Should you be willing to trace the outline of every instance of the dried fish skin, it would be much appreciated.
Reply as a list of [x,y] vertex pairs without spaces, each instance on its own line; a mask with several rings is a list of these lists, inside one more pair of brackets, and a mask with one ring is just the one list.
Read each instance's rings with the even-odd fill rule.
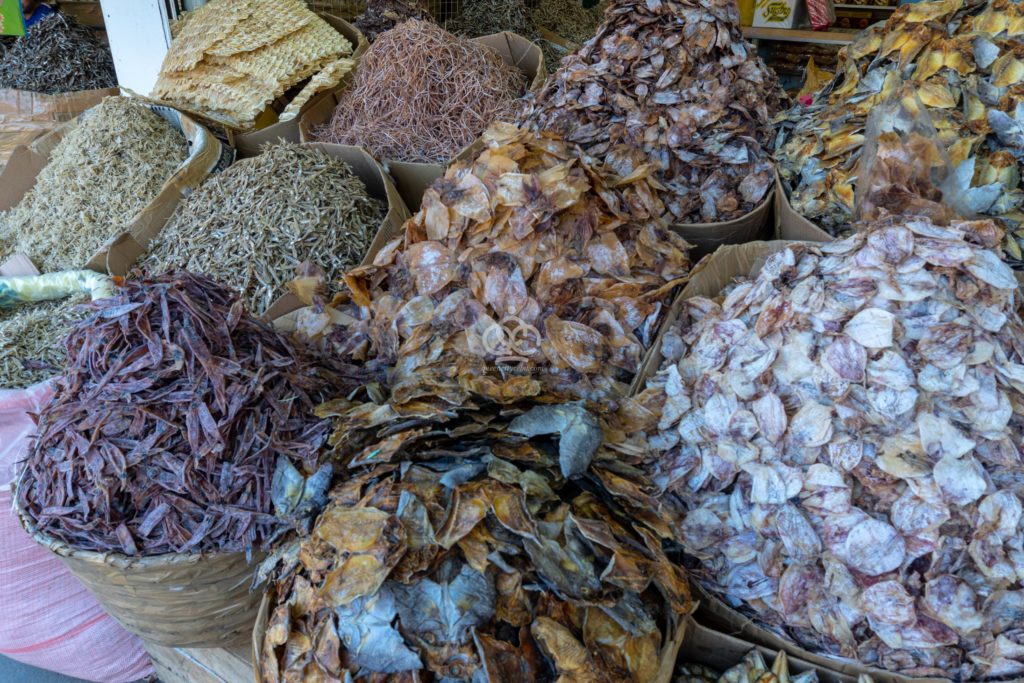
[[[817,652],[846,657],[899,673],[963,679],[997,676],[1024,666],[1024,651],[992,644],[1015,638],[1010,593],[1017,587],[1024,504],[1019,488],[1024,402],[1016,371],[1024,353],[1018,291],[998,253],[1000,241],[989,220],[945,225],[891,218],[825,246],[784,245],[769,256],[757,276],[737,282],[713,300],[696,298],[684,303],[670,343],[678,345],[641,395],[648,406],[665,408],[625,440],[640,453],[649,496],[681,520],[671,533],[696,563],[695,580],[749,617]],[[796,307],[776,324],[777,301],[807,300],[809,290],[821,293],[815,305]],[[743,363],[768,349],[772,363],[750,376]],[[708,337],[718,334],[727,340],[724,353],[708,364]],[[986,619],[985,596],[1000,596],[991,613],[999,617]],[[921,287],[922,298],[903,296],[910,286]],[[757,325],[768,312],[772,325]]]
[[515,120],[534,130],[551,130],[626,176],[637,170],[632,153],[656,166],[657,192],[667,211],[664,219],[673,223],[705,223],[731,220],[750,212],[764,199],[773,181],[774,168],[770,157],[776,136],[770,122],[783,96],[773,71],[767,68],[741,34],[737,9],[728,2],[716,0],[665,0],[654,3],[641,0],[611,1],[595,37],[567,56],[538,93],[528,94]]

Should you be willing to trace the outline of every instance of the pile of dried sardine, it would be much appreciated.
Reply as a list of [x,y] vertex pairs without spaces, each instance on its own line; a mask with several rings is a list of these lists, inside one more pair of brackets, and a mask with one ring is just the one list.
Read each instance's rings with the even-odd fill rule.
[[88,300],[89,296],[85,293],[64,299],[21,304],[10,309],[0,308],[0,389],[11,389],[24,388],[50,377],[60,371],[64,358],[63,338],[75,321],[84,317],[84,311],[75,310],[76,306]]
[[343,95],[330,122],[316,131],[317,140],[365,147],[378,158],[412,162],[445,163],[477,138],[497,116],[509,111],[526,86],[525,74],[507,64],[490,47],[454,36],[431,22],[410,19],[380,36],[361,59],[352,88]]
[[[616,453],[602,447],[603,423],[578,404],[521,409],[468,402],[457,409],[430,396],[405,410],[341,400],[320,408],[320,414],[336,416],[335,456],[347,472],[309,538],[281,547],[257,575],[272,574],[269,618],[259,662],[264,683],[299,680],[410,681],[651,681],[664,661],[673,662],[680,643],[678,621],[693,608],[685,572],[664,554],[660,534],[623,509],[620,467]],[[667,534],[664,522],[653,526]]]
[[212,278],[239,291],[247,308],[256,314],[265,311],[275,299],[286,292],[284,286],[302,262],[312,260],[325,270],[327,278],[335,278],[362,261],[386,214],[386,203],[368,196],[366,187],[347,163],[322,151],[294,144],[269,145],[258,157],[241,160],[222,173],[209,179],[180,206],[153,243],[142,267],[151,272],[161,272],[180,267]]
[[525,0],[463,0],[459,4],[459,12],[445,23],[445,28],[453,33],[468,38],[472,38],[507,31],[531,39],[535,32],[530,16],[530,12]]
[[1017,312],[1017,280],[997,252],[1003,233],[989,220],[941,227],[921,219],[892,219],[865,227],[843,241],[816,246],[792,245],[770,255],[757,276],[729,286],[718,299],[694,298],[684,304],[678,325],[667,332],[662,349],[667,362],[630,407],[624,429],[641,433],[636,450],[648,449],[644,468],[659,491],[660,504],[687,512],[677,538],[699,563],[693,572],[702,584],[746,613],[807,648],[910,675],[970,680],[1022,676],[1024,665],[1020,616],[1024,603],[1021,581],[1024,420],[1024,326]]
[[371,43],[375,41],[379,35],[394,28],[398,24],[409,19],[415,19],[425,21],[434,21],[423,0],[368,0],[366,10],[354,19],[353,23]]
[[[677,666],[674,683],[819,683],[817,674],[813,669],[794,676],[790,676],[788,656],[785,651],[779,650],[770,668],[767,664],[760,651],[752,648],[739,663],[720,674],[708,667],[682,662]],[[862,675],[857,683],[871,683],[872,679]]]
[[[354,370],[337,365],[329,369],[314,363],[279,334],[249,316],[230,289],[185,272],[127,281],[115,296],[83,305],[92,315],[69,332],[66,362],[54,396],[41,412],[38,436],[17,480],[17,502],[41,531],[78,549],[139,555],[200,551],[250,550],[286,528],[286,521],[275,516],[271,501],[273,477],[279,460],[313,472],[330,425],[312,414],[315,407],[327,395],[355,389],[361,383]],[[308,490],[310,502],[325,494],[329,477],[319,477],[320,491]]]
[[549,31],[563,41],[568,41],[570,47],[577,47],[582,45],[594,36],[602,21],[605,2],[585,9],[579,0],[546,0],[538,3],[530,11],[530,17],[535,31],[534,40],[542,47],[545,57],[545,63],[549,72],[554,72],[558,67],[560,61],[567,53],[565,47],[552,41],[544,32]]
[[152,200],[189,153],[183,134],[147,107],[124,97],[107,97],[100,104],[84,113],[78,123],[55,147],[35,184],[16,206],[0,214],[0,263],[19,251],[26,253],[43,273],[81,268],[105,242],[123,229],[128,222]]
[[854,189],[868,112],[888,99],[893,90],[905,82],[915,89],[953,162],[963,176],[962,194],[970,197],[973,210],[983,216],[1001,217],[1010,227],[1004,248],[1015,263],[1022,263],[1024,191],[1020,189],[1019,163],[1024,154],[1024,67],[1018,39],[1020,25],[1024,22],[1024,6],[1004,0],[982,3],[959,0],[942,0],[900,7],[883,26],[870,28],[841,50],[836,76],[810,107],[798,105],[776,118],[779,131],[778,166],[794,209],[835,236],[845,235],[854,212]]
[[[459,406],[470,391],[503,403],[538,394],[603,401],[624,393],[656,334],[675,286],[685,281],[689,270],[688,244],[655,220],[664,212],[650,181],[654,166],[637,163],[633,175],[621,179],[607,169],[576,157],[566,144],[550,134],[525,132],[506,124],[496,124],[481,137],[487,147],[470,160],[459,161],[425,193],[421,209],[405,226],[405,234],[386,245],[371,264],[345,274],[346,289],[330,305],[353,320],[332,338],[338,355],[388,368],[388,382],[396,404],[434,395]],[[310,320],[314,334],[321,334],[326,315],[322,311]]]
[[748,213],[763,201],[775,180],[770,154],[775,136],[770,122],[781,95],[775,74],[765,66],[741,34],[738,7],[732,0],[617,0],[611,3],[595,38],[564,59],[560,68],[537,93],[529,95],[520,116],[527,126],[556,132],[625,176],[635,171],[632,151],[658,164],[659,193],[673,223],[725,222]]
[[73,17],[59,11],[43,18],[27,30],[27,35],[12,42],[6,51],[0,45],[0,87],[45,93],[58,93],[117,87],[117,78],[109,48],[98,41],[89,29],[78,23]]

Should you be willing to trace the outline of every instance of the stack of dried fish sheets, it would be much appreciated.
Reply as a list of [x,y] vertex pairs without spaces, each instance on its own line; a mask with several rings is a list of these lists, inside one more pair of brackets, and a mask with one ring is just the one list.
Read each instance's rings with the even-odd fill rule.
[[[791,677],[788,657],[785,651],[779,650],[770,668],[759,650],[752,649],[734,666],[720,673],[705,666],[680,662],[677,667],[674,683],[819,683],[817,674],[813,669]],[[871,677],[862,676],[857,683],[871,683]]]
[[84,312],[76,308],[90,298],[85,293],[59,300],[18,304],[12,308],[0,309],[0,389],[20,389],[52,377],[61,370],[64,356],[63,339],[74,322],[84,317]]
[[317,149],[294,144],[269,145],[258,157],[241,160],[222,173],[210,178],[180,206],[153,242],[142,267],[151,272],[162,272],[180,267],[202,274],[237,289],[249,311],[264,312],[276,298],[286,293],[285,283],[293,277],[299,264],[314,260],[331,280],[361,262],[388,212],[385,202],[370,197],[364,184],[346,162]]
[[552,130],[624,175],[631,173],[634,150],[658,164],[659,193],[672,222],[689,224],[727,221],[747,214],[765,199],[774,181],[774,168],[770,157],[775,135],[770,121],[783,95],[773,72],[767,68],[741,34],[738,6],[732,0],[618,0],[610,4],[595,38],[562,60],[562,65],[538,93],[528,95],[519,119],[534,129]]
[[481,139],[485,147],[473,158],[456,162],[425,194],[421,209],[405,226],[405,233],[381,249],[373,263],[345,274],[346,290],[329,303],[355,320],[334,338],[337,355],[386,367],[393,401],[399,404],[435,395],[457,406],[472,392],[502,403],[538,395],[604,401],[625,393],[663,318],[675,286],[685,282],[689,269],[688,244],[656,221],[663,211],[650,179],[654,166],[637,164],[632,176],[621,178],[575,154],[564,142],[548,133],[532,133],[497,123]]
[[6,50],[0,44],[0,87],[50,94],[117,87],[117,78],[109,48],[97,40],[89,29],[81,25],[71,16],[58,11],[39,21],[28,29],[27,35],[11,42]]
[[469,401],[458,409],[431,398],[403,412],[380,404],[327,404],[319,413],[336,416],[335,457],[347,465],[346,477],[331,493],[331,501],[308,538],[282,547],[260,569],[277,575],[269,590],[270,612],[259,661],[264,683],[299,680],[408,681],[652,681],[663,661],[672,662],[679,643],[677,624],[692,608],[685,571],[663,553],[661,536],[623,508],[634,503],[616,488],[622,467],[614,451],[601,447],[605,424],[579,404],[516,408]]
[[789,245],[770,255],[757,276],[728,286],[717,299],[697,297],[684,302],[678,323],[663,336],[664,365],[630,406],[624,430],[640,432],[637,449],[648,448],[646,471],[662,504],[686,513],[676,537],[696,563],[695,578],[730,605],[811,651],[845,657],[907,675],[973,680],[1024,675],[1019,616],[1024,605],[1021,578],[1024,414],[1024,325],[1019,317],[1017,280],[998,252],[1003,233],[992,221],[962,222],[943,227],[922,219],[892,219],[865,227],[847,239],[818,246]]
[[98,106],[87,111],[53,149],[35,184],[16,206],[0,214],[0,263],[19,251],[27,254],[43,273],[81,268],[102,246],[154,199],[163,185],[188,156],[188,147],[184,136],[164,119],[145,106],[126,97],[106,97]]
[[445,163],[471,143],[500,115],[510,113],[515,100],[526,91],[526,77],[522,71],[504,62],[494,50],[482,44],[454,36],[432,22],[410,20],[381,35],[363,56],[352,87],[342,96],[330,121],[315,131],[316,140],[364,147],[378,159],[430,163]]
[[277,97],[323,70],[335,75],[325,83],[321,78],[308,87],[322,89],[338,83],[356,64],[349,57],[354,49],[350,42],[299,0],[213,0],[187,15],[187,19],[176,26],[176,35],[165,58],[151,96],[188,112],[237,130],[252,130],[258,117]]
[[964,180],[961,190],[979,216],[1000,217],[1009,227],[1005,247],[1010,258],[1020,265],[1024,193],[1020,188],[1019,162],[1024,153],[1024,63],[1020,62],[1018,35],[1024,22],[1024,6],[1004,0],[973,4],[960,0],[941,0],[900,7],[884,25],[870,28],[841,50],[836,77],[810,107],[798,106],[778,116],[779,146],[775,157],[793,208],[834,236],[845,235],[855,210],[854,191],[868,113],[905,82],[913,87]]
[[[91,315],[72,329],[65,343],[67,358],[53,398],[40,413],[39,432],[17,481],[16,502],[40,531],[77,549],[145,556],[196,551],[249,551],[289,527],[287,519],[275,517],[272,499],[275,470],[283,464],[313,474],[330,426],[312,413],[323,398],[356,389],[361,382],[355,369],[320,364],[294,348],[287,339],[249,316],[230,289],[181,270],[174,274],[125,281],[115,296],[84,305]],[[322,490],[309,489],[308,503],[324,496],[330,476],[313,476]],[[293,494],[305,499],[307,491],[300,485]]]
[[365,11],[354,19],[353,23],[367,39],[371,44],[381,34],[392,29],[401,22],[411,19],[426,21],[432,21],[433,19],[423,0],[368,0]]

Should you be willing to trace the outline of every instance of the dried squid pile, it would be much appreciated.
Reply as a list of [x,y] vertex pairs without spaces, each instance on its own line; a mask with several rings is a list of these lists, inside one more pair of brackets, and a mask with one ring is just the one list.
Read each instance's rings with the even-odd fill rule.
[[610,4],[595,38],[568,56],[539,92],[529,95],[518,118],[530,128],[554,131],[623,175],[633,172],[633,151],[659,164],[655,179],[664,187],[659,191],[672,223],[693,223],[726,221],[746,214],[763,201],[775,179],[770,155],[775,136],[770,120],[778,106],[780,91],[775,74],[757,57],[754,48],[742,38],[738,6],[731,0],[618,0]]
[[719,299],[693,298],[684,304],[679,324],[666,334],[662,350],[667,360],[633,407],[649,443],[647,470],[665,506],[688,511],[676,533],[686,552],[699,562],[694,574],[702,584],[740,610],[808,648],[910,675],[964,679],[1024,675],[1024,636],[1018,618],[1024,608],[1022,510],[1024,471],[1020,461],[1024,424],[1024,327],[1017,313],[1017,280],[997,252],[1003,233],[989,220],[940,227],[922,219],[875,223],[845,240],[816,247],[795,245],[771,254],[757,276],[728,287]]
[[329,477],[319,476],[310,488],[284,489],[274,479],[315,471],[330,425],[313,414],[314,407],[327,396],[357,388],[363,381],[358,371],[338,365],[328,368],[297,351],[285,338],[249,316],[230,289],[201,277],[182,272],[126,281],[115,296],[84,305],[91,317],[73,327],[64,344],[68,355],[53,398],[40,413],[39,434],[17,479],[16,502],[39,530],[78,549],[146,556],[174,552],[251,550],[289,528],[289,517],[274,517],[274,508],[287,506],[296,523],[299,509],[313,512],[313,503],[325,494]]
[[836,76],[809,107],[798,105],[775,119],[779,130],[777,163],[794,209],[835,236],[846,235],[855,208],[854,195],[867,115],[905,81],[924,105],[961,178],[959,190],[979,216],[1001,217],[1010,228],[1004,245],[1009,259],[1022,264],[1024,191],[1020,189],[1020,161],[1024,156],[1024,66],[1018,38],[1024,22],[1024,6],[1007,0],[969,3],[964,0],[944,0],[900,7],[883,26],[870,28],[841,50]]
[[[474,158],[457,162],[425,194],[420,211],[405,225],[405,234],[385,246],[372,263],[345,274],[346,291],[329,304],[354,320],[339,333],[332,333],[338,356],[387,368],[389,388],[396,404],[436,395],[458,406],[470,391],[502,403],[540,394],[602,401],[624,394],[663,318],[674,287],[685,281],[689,269],[688,244],[655,220],[664,212],[649,178],[654,168],[637,164],[634,175],[618,179],[605,168],[577,158],[563,142],[549,134],[530,133],[498,123],[481,138],[487,147]],[[311,324],[329,319],[322,309]]]
[[615,454],[602,447],[602,422],[578,404],[502,410],[470,401],[457,410],[432,398],[399,412],[387,405],[338,403],[320,408],[322,415],[336,415],[335,455],[349,470],[308,538],[282,547],[260,570],[277,574],[270,587],[270,613],[259,662],[264,683],[298,680],[409,681],[652,681],[664,662],[673,663],[679,642],[678,620],[692,609],[685,572],[663,553],[660,536],[621,509],[615,492],[621,467]]

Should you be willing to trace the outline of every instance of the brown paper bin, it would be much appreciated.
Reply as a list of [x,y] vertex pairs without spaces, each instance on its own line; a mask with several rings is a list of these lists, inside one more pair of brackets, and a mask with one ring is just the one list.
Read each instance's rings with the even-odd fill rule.
[[254,551],[252,564],[247,564],[245,552],[222,554],[170,554],[137,558],[111,552],[80,551],[41,532],[15,502],[15,509],[23,526],[37,543],[57,555],[96,598],[106,611],[126,629],[146,641],[169,647],[220,648],[244,642],[248,637],[259,606],[259,593],[250,593],[250,585],[259,562],[265,557],[264,553]]
[[720,246],[726,244],[739,244],[774,236],[774,226],[769,226],[769,222],[775,218],[772,212],[772,201],[775,191],[770,190],[760,204],[750,212],[743,216],[729,221],[712,223],[688,224],[676,224],[668,226],[675,232],[679,234],[695,247],[695,253],[699,256],[713,252]]

